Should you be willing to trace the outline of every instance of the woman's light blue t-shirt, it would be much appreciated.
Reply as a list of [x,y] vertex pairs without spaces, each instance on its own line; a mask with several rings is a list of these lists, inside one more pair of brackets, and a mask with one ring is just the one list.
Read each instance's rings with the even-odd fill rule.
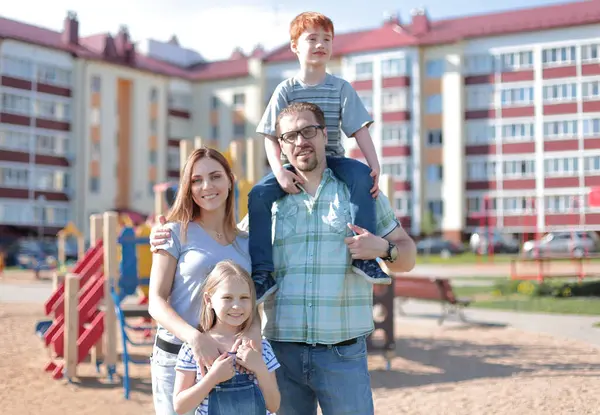
[[[249,272],[251,271],[247,234],[243,233],[237,236],[233,244],[223,246],[214,239],[198,224],[191,221],[188,226],[186,242],[181,244],[181,223],[170,223],[165,226],[171,230],[171,239],[155,248],[164,250],[177,259],[177,267],[170,296],[168,301],[172,308],[189,324],[195,327],[199,324],[202,301],[202,284],[210,271],[219,262],[225,260],[231,260],[240,265]],[[157,333],[160,338],[174,344],[182,344],[181,340],[177,338],[164,327],[158,325]]]

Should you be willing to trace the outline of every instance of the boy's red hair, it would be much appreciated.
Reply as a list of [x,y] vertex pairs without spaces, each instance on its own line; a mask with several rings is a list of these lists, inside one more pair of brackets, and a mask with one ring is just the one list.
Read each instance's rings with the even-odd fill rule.
[[304,12],[295,17],[290,24],[290,39],[292,42],[296,42],[303,32],[312,28],[320,28],[331,33],[333,37],[334,34],[334,28],[332,20],[321,13],[313,12]]

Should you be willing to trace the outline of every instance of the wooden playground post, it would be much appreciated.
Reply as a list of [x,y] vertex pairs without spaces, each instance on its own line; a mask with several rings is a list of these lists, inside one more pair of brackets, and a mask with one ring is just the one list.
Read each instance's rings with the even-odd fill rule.
[[[98,242],[102,240],[103,236],[103,216],[100,214],[94,214],[90,216],[90,247],[94,247]],[[102,336],[99,341],[92,347],[91,352],[91,362],[98,368],[103,358],[104,353],[103,342]],[[105,299],[105,306],[108,307],[110,303]]]
[[117,358],[117,353],[116,349],[117,345],[117,327],[116,314],[111,295],[111,286],[117,287],[119,275],[119,270],[117,240],[118,214],[115,212],[105,212],[103,218],[104,279],[105,277],[104,292],[105,304],[104,331],[106,339],[106,351],[105,362],[107,366],[110,380],[115,370]]
[[194,140],[194,149],[198,149],[202,147],[206,144],[203,139],[199,136],[196,136]]
[[65,279],[65,294],[64,313],[65,319],[64,348],[64,375],[69,379],[76,377],[76,372],[78,357],[78,349],[77,344],[79,332],[78,309],[78,294],[80,286],[79,281],[79,275],[68,273]]
[[194,150],[192,141],[183,139],[179,141],[180,151],[180,172],[183,172],[183,170],[188,158]]
[[229,147],[229,151],[231,158],[231,162],[232,166],[231,167],[235,177],[239,180],[243,178],[243,169],[241,164],[243,148],[243,142],[239,140],[232,140]]
[[265,164],[260,162],[264,160],[262,156],[264,153],[257,138],[248,138],[246,141],[246,180],[250,183],[255,184],[260,180],[262,171],[259,169]]
[[[382,262],[383,268],[389,274],[392,279],[392,284],[385,286],[379,285],[374,287],[374,294],[373,303],[374,307],[379,305],[381,312],[380,318],[374,318],[374,324],[375,330],[382,330],[384,334],[384,341],[373,341],[372,336],[367,337],[368,347],[373,350],[382,350],[386,360],[387,370],[391,370],[391,361],[395,353],[394,322],[394,300],[395,294],[394,283],[394,264],[386,263]],[[382,193],[386,195],[391,203],[394,204],[394,180],[391,175],[385,174],[380,176],[379,187]]]

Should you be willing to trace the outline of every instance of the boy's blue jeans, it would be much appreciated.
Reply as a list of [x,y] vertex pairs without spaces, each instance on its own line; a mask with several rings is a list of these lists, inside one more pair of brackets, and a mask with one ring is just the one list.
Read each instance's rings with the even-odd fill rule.
[[[248,196],[249,226],[249,248],[253,272],[261,271],[274,272],[272,244],[272,215],[271,210],[273,203],[288,194],[280,186],[272,172],[254,186]],[[348,186],[350,193],[350,200],[353,210],[354,224],[372,233],[376,233],[376,222],[375,201],[370,192],[373,185],[373,179],[370,175],[371,169],[363,163],[353,159],[342,157],[335,157],[327,156],[327,166],[333,171],[334,175]]]

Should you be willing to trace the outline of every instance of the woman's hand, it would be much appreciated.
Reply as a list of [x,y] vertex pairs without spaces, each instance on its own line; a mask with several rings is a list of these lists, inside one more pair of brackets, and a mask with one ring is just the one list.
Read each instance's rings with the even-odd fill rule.
[[194,355],[203,376],[206,375],[206,370],[211,368],[211,367],[223,351],[219,350],[219,343],[209,335],[196,330],[196,333],[189,339],[187,341]]

